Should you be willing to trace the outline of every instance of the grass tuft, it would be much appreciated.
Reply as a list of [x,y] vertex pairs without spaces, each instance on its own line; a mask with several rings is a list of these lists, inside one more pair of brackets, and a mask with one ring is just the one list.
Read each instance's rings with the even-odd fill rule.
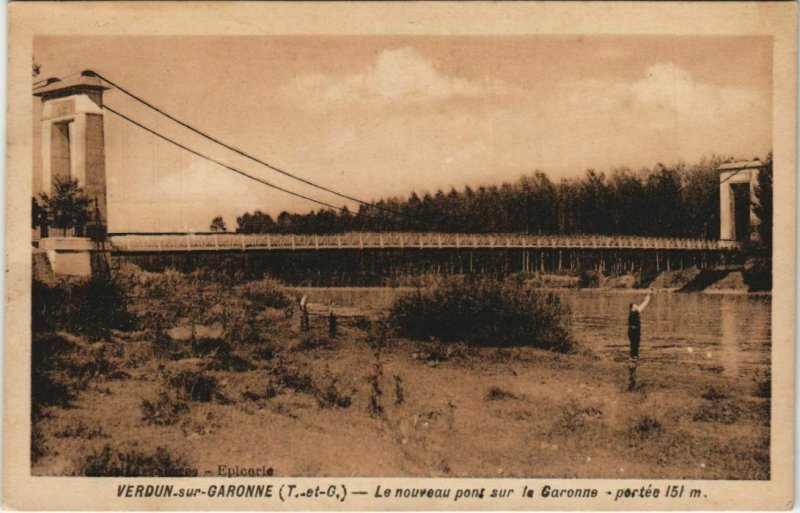
[[492,401],[502,400],[509,399],[515,399],[518,397],[516,395],[508,391],[496,386],[492,386],[488,391],[486,397],[487,400]]
[[182,415],[189,412],[189,407],[187,403],[164,390],[159,393],[158,399],[152,402],[146,399],[142,402],[141,408],[143,421],[149,424],[162,426],[171,425],[177,422]]

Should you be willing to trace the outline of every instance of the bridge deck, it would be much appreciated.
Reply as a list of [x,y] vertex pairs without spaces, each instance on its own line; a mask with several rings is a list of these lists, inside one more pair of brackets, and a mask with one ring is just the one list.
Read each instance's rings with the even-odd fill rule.
[[716,251],[737,249],[736,241],[624,236],[579,236],[499,234],[406,233],[354,233],[322,235],[264,234],[236,234],[232,233],[200,234],[111,234],[110,239],[113,252],[129,253],[236,251],[267,251],[369,249],[546,249],[671,250],[685,250]]

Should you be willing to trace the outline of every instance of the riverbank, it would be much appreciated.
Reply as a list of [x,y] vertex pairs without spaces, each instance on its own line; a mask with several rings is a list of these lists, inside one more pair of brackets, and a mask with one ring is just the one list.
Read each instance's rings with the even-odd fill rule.
[[652,289],[663,292],[682,292],[687,291],[720,294],[771,294],[771,291],[754,290],[746,281],[743,272],[727,269],[713,270],[703,270],[696,268],[688,268],[671,271],[665,271],[655,274],[633,273],[608,276],[596,271],[584,271],[577,275],[559,274],[519,273],[516,278],[534,287],[551,289],[564,288],[579,288],[609,290],[621,290]]
[[[258,314],[226,351],[213,333],[195,327],[196,341],[170,331],[188,321],[180,316],[155,331],[140,327],[112,333],[95,343],[66,333],[38,333],[36,347],[54,348],[48,376],[69,389],[62,403],[44,405],[35,426],[33,475],[117,473],[126,461],[165,473],[187,468],[201,475],[217,475],[220,467],[263,468],[278,476],[592,477],[611,478],[767,479],[769,475],[769,383],[765,375],[728,377],[711,368],[680,367],[643,354],[634,391],[627,393],[628,377],[624,347],[613,348],[616,356],[601,355],[585,347],[566,355],[528,348],[469,348],[462,345],[381,337],[379,324],[360,317],[342,318],[336,338],[328,338],[325,317],[311,316],[312,332],[300,334],[297,315],[288,318],[281,309],[264,308]],[[140,320],[166,307],[161,300],[136,295],[129,308]],[[200,291],[178,286],[172,294],[201,298]],[[221,305],[234,305],[234,290],[214,299]]]

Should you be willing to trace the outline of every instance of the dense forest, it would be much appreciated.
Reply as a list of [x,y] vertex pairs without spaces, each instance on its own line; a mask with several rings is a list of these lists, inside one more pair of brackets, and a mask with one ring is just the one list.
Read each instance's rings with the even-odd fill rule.
[[260,211],[238,216],[236,231],[242,233],[292,233],[317,234],[353,231],[417,231],[567,234],[616,234],[702,238],[714,239],[719,237],[719,180],[716,168],[727,159],[716,157],[690,165],[680,164],[633,171],[625,168],[616,169],[607,174],[590,170],[580,177],[553,182],[545,173],[539,171],[521,177],[513,183],[430,193],[420,195],[414,192],[406,199],[395,197],[379,200],[371,206],[362,205],[357,212],[323,209],[303,214],[282,213],[275,219]]

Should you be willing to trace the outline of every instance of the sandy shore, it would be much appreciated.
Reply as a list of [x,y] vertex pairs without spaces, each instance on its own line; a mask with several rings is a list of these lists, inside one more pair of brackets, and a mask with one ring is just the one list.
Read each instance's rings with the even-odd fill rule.
[[[756,380],[734,380],[715,373],[640,360],[636,390],[627,393],[628,371],[625,364],[601,359],[586,351],[565,355],[530,349],[473,349],[391,339],[377,351],[373,331],[355,319],[343,319],[337,339],[327,339],[322,318],[312,318],[312,335],[298,333],[297,319],[266,313],[256,342],[238,344],[231,355],[223,356],[186,342],[173,342],[169,353],[158,349],[143,332],[117,332],[106,342],[73,341],[62,357],[71,362],[94,362],[94,375],[78,384],[69,406],[47,406],[37,426],[42,453],[33,466],[34,475],[81,474],[89,468],[113,467],[114,454],[136,453],[145,460],[158,452],[169,455],[169,465],[190,467],[202,475],[217,475],[221,466],[270,469],[274,475],[557,477],[739,479],[769,479],[769,400]],[[208,394],[179,399],[180,374],[207,378]]]

